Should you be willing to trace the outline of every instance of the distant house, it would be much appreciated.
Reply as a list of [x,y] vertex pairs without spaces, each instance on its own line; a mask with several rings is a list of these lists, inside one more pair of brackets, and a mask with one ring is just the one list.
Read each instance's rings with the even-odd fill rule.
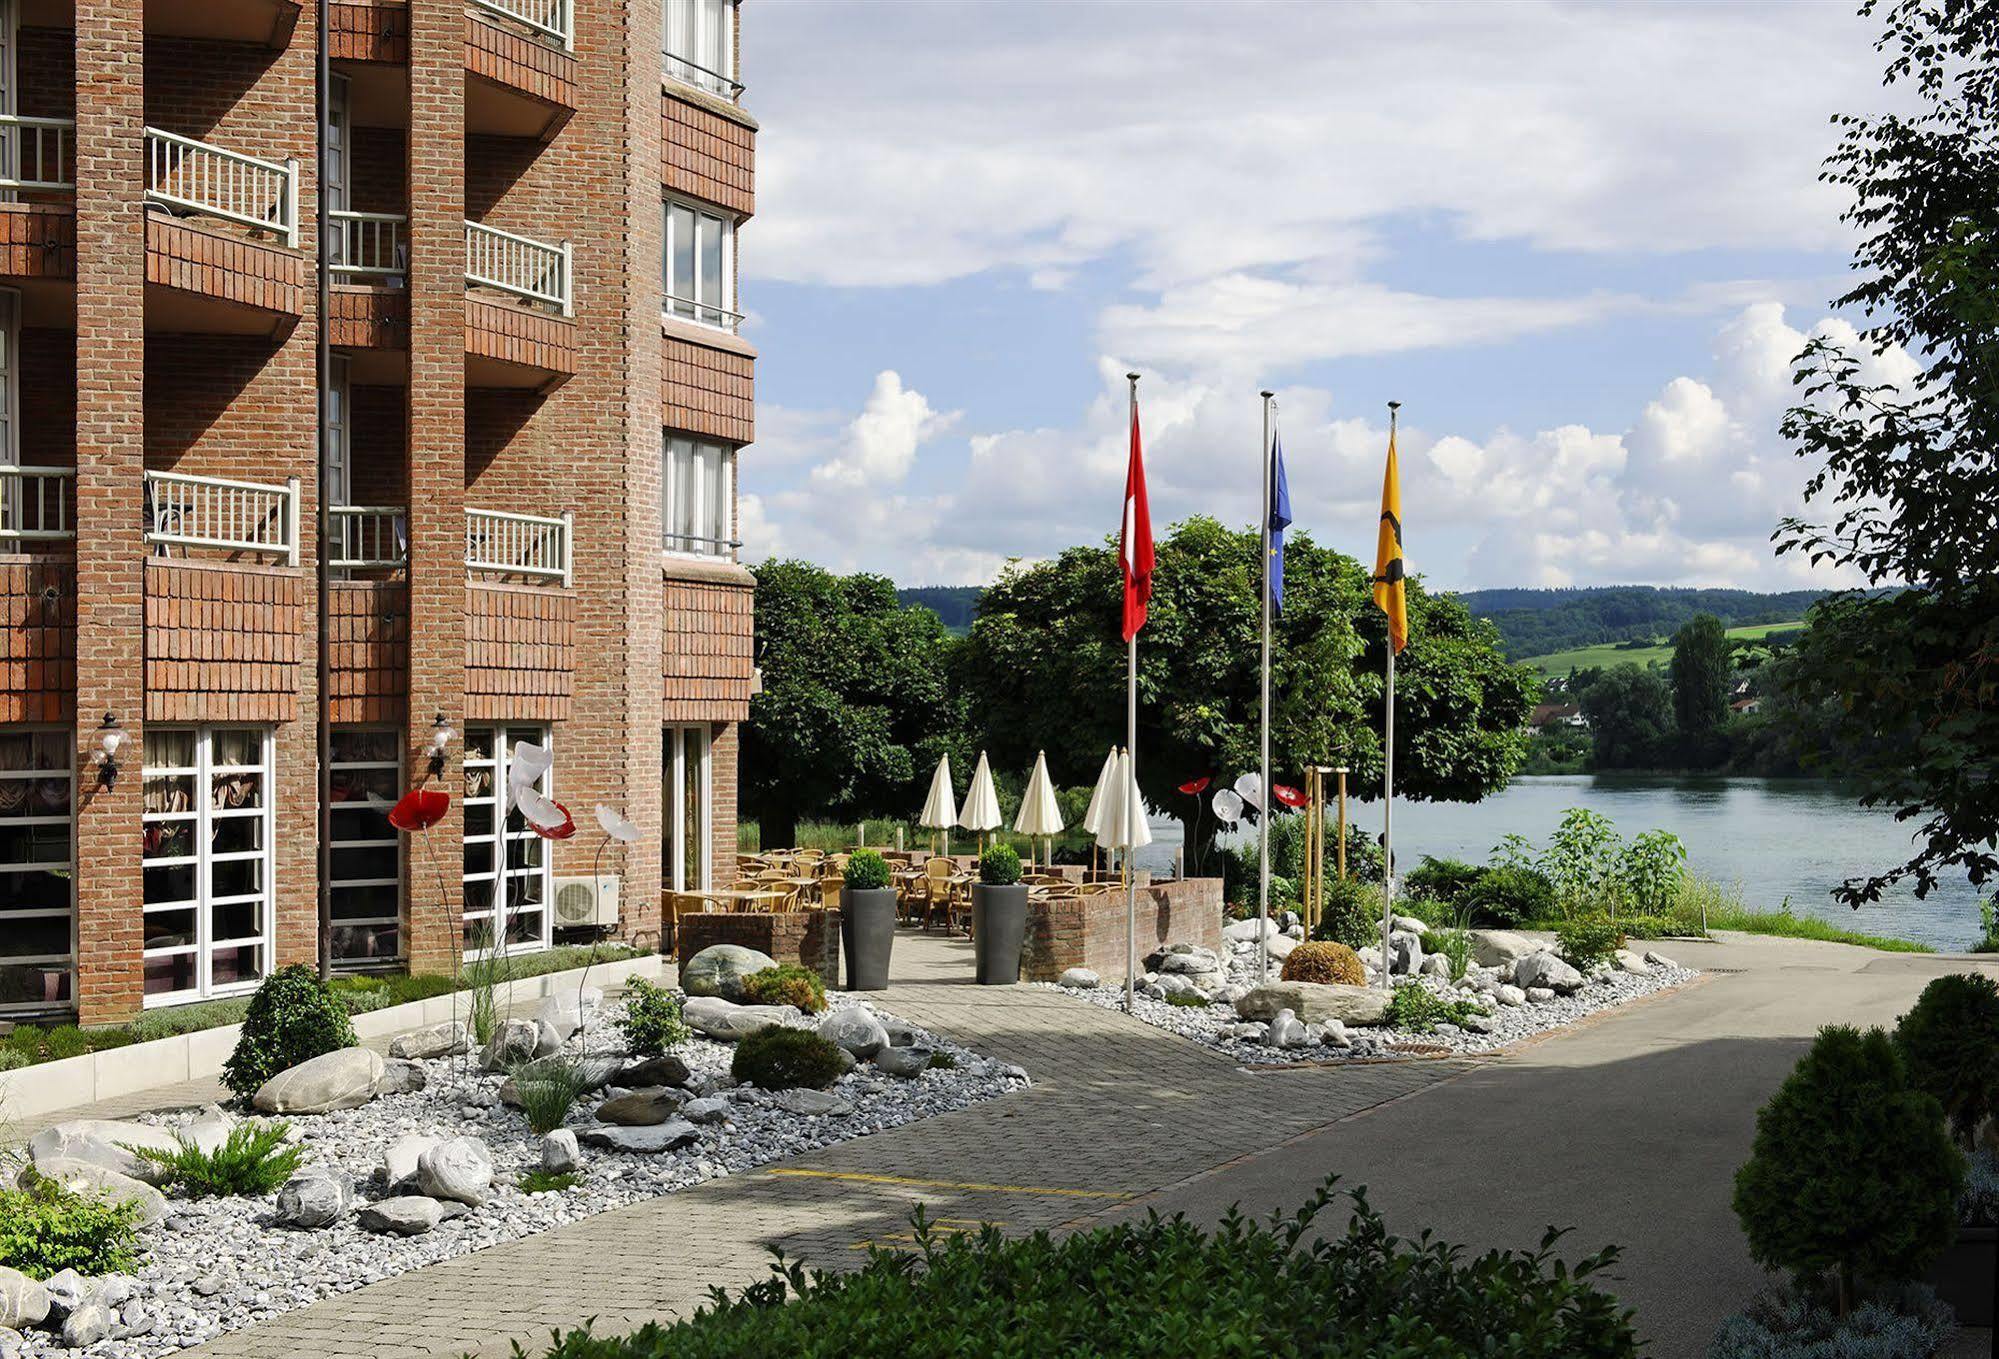
[[1739,699],[1730,704],[1732,712],[1740,715],[1751,715],[1759,713],[1762,701],[1760,697],[1753,696]]
[[1587,728],[1588,724],[1578,705],[1545,703],[1536,706],[1530,715],[1528,723],[1530,728],[1538,730],[1551,725],[1578,728]]

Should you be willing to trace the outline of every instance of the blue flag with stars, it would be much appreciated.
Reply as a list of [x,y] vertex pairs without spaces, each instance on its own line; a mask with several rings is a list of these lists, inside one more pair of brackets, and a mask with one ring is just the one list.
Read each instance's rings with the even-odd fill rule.
[[1273,435],[1268,553],[1270,553],[1269,572],[1270,601],[1274,612],[1281,613],[1283,604],[1284,577],[1283,535],[1285,529],[1293,522],[1281,449],[1281,439]]

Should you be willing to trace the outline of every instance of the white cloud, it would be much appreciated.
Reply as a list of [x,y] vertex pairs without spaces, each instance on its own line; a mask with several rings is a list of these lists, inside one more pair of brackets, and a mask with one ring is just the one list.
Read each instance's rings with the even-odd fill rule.
[[921,393],[905,387],[896,371],[879,372],[875,385],[862,410],[848,426],[839,454],[811,470],[815,486],[878,491],[905,481],[920,446],[952,427],[960,418],[960,412],[938,413]]

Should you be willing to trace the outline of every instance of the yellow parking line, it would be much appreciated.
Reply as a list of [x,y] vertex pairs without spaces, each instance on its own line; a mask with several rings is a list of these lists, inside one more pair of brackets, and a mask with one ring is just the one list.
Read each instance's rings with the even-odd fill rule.
[[1126,1199],[1134,1196],[1131,1192],[1026,1186],[952,1181],[858,1172],[839,1172],[792,1168],[781,1168],[766,1172],[773,1176],[845,1180],[879,1184],[980,1192],[992,1192],[1103,1199]]

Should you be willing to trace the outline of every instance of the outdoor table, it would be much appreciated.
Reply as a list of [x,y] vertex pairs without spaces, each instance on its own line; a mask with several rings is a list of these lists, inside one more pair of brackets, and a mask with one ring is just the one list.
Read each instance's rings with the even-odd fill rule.
[[716,889],[712,888],[690,893],[711,902],[724,904],[725,909],[744,910],[753,910],[761,906],[771,906],[785,899],[788,893],[771,890],[732,888]]

